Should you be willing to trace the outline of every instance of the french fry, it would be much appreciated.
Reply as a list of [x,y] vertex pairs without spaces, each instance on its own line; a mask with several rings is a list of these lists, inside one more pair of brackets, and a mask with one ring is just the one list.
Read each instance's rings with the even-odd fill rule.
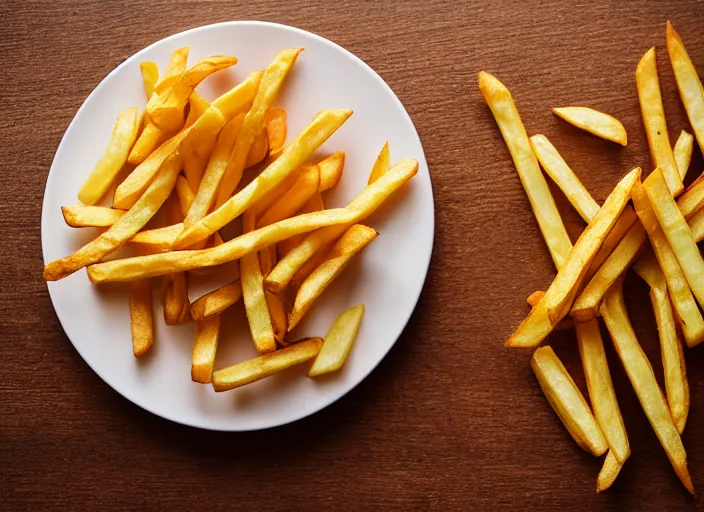
[[309,199],[318,192],[320,181],[320,173],[317,165],[311,165],[303,168],[291,188],[275,203],[265,211],[257,222],[257,227],[263,227],[287,218],[293,215],[304,206]]
[[607,236],[593,261],[587,274],[587,278],[591,278],[599,270],[606,260],[622,242],[628,232],[633,228],[634,224],[638,221],[638,217],[632,207],[628,204],[614,226]]
[[125,243],[141,229],[159,209],[170,194],[175,184],[181,165],[180,158],[176,156],[169,158],[164,164],[157,177],[134,206],[105,232],[71,255],[47,264],[44,270],[44,278],[49,281],[61,279],[86,266],[99,261]]
[[647,196],[642,186],[638,184],[632,191],[632,199],[638,215],[642,224],[646,230],[658,261],[665,275],[672,303],[680,322],[685,340],[688,346],[692,347],[704,341],[704,320],[680,265],[663,231]]
[[224,95],[215,100],[203,115],[199,117],[193,125],[170,138],[140,163],[118,188],[115,193],[114,206],[126,209],[140,196],[149,184],[163,161],[183,144],[195,146],[204,138],[209,138],[212,133],[217,134],[227,122],[246,109],[251,102],[257,89],[261,75],[255,71],[249,75],[247,79]]
[[[250,252],[240,257],[240,275],[245,309],[254,344],[258,352],[263,353],[272,352],[277,349],[271,320],[264,291],[262,275],[258,256],[256,252]],[[253,231],[255,227],[255,217],[248,209],[243,216],[243,230],[245,234]]]
[[280,345],[284,342],[288,331],[288,323],[286,302],[284,298],[265,289],[264,292],[271,322],[275,340]]
[[545,171],[564,193],[567,198],[573,206],[583,218],[590,219],[598,212],[599,206],[592,198],[584,186],[545,135],[535,135],[530,138],[531,146],[538,160]]
[[289,332],[297,325],[307,312],[314,302],[334,279],[345,269],[355,255],[370,243],[378,234],[376,230],[360,224],[356,224],[349,228],[335,244],[323,263],[317,267],[303,283],[297,293],[288,321],[288,328]]
[[[325,210],[325,204],[320,192],[317,192],[307,201],[301,209],[296,212],[296,215],[300,215],[308,213],[316,212]],[[299,235],[283,240],[276,245],[277,253],[279,257],[284,257],[289,252],[299,245],[305,239],[305,235]],[[267,274],[271,272],[272,268]]]
[[218,315],[196,321],[195,337],[192,350],[192,356],[191,375],[192,381],[200,383],[207,384],[212,382],[213,370],[219,336],[221,321],[221,317]]
[[147,102],[149,100],[153,93],[159,77],[159,72],[157,64],[154,62],[142,62],[140,65],[140,69]]
[[226,225],[240,215],[270,190],[292,173],[329,137],[341,126],[353,112],[349,110],[325,110],[316,116],[310,125],[284,150],[282,154],[248,185],[228,200],[222,206],[184,230],[177,240],[174,245],[174,249],[184,249],[206,238]]
[[336,318],[327,334],[322,347],[308,373],[308,377],[315,377],[339,370],[345,362],[358,333],[363,318],[365,313],[365,305],[361,304],[343,312]]
[[[144,128],[139,137],[135,142],[128,157],[129,164],[139,164],[143,161],[162,143],[177,131],[178,129],[171,133],[163,131],[154,124],[148,115],[144,114]],[[151,95],[149,95],[147,105],[158,100],[158,95],[164,91],[169,87],[182,75],[186,68],[186,63],[189,51],[189,47],[183,47],[174,51],[161,81],[157,82]]]
[[184,176],[179,175],[176,183],[175,188],[179,203],[179,209],[182,215],[182,217],[186,215],[194,199],[194,192]]
[[239,279],[210,292],[200,297],[192,303],[190,307],[192,316],[194,320],[201,320],[218,315],[239,301],[242,296],[242,289],[241,282]]
[[580,355],[584,369],[590,399],[595,417],[609,446],[611,452],[620,463],[624,463],[630,455],[630,446],[612,382],[599,326],[597,320],[575,324]]
[[[197,268],[214,266],[231,261],[292,236],[308,232],[331,225],[356,223],[365,218],[385,201],[390,195],[417,174],[418,163],[415,159],[409,158],[400,161],[375,183],[367,187],[345,207],[306,214],[281,221],[233,239],[217,247],[194,251],[180,251],[129,258],[92,265],[87,270],[92,283],[127,281],[143,277],[162,275],[181,270],[191,270]],[[284,158],[283,154],[277,162]]]
[[241,178],[247,156],[255,140],[263,130],[266,122],[266,112],[280,89],[286,77],[303,48],[296,49],[286,49],[279,52],[264,72],[261,82],[251,108],[246,114],[236,138],[235,145],[220,183],[216,200],[216,208],[222,206],[231,196],[235,190]]
[[691,218],[695,213],[704,207],[704,172],[687,188],[677,200],[677,204],[683,216],[687,219]]
[[686,131],[682,130],[676,142],[673,150],[674,156],[681,179],[684,180],[690,165],[693,147],[693,136]]
[[569,255],[564,265],[560,266],[556,277],[537,306],[532,310],[507,341],[506,346],[528,347],[538,345],[554,328],[567,313],[572,302],[583,281],[590,264],[604,239],[615,223],[630,197],[631,190],[640,177],[640,169],[636,168],[623,178],[609,196],[601,208],[579,238]]
[[704,261],[685,219],[671,195],[668,193],[667,184],[661,169],[657,169],[643,182],[643,188],[657,217],[660,225],[676,257],[693,293],[700,305],[704,305]]
[[[186,272],[178,272],[167,275],[165,291],[163,302],[163,310],[164,320],[167,325],[177,325],[189,321],[191,317],[186,276]],[[167,222],[172,223],[177,223],[183,218],[179,198],[175,189],[164,204],[164,208]]]
[[696,69],[691,60],[679,35],[669,21],[667,23],[666,36],[668,51],[682,102],[686,111],[695,136],[702,151],[704,152],[704,89]]
[[558,211],[531,147],[527,134],[509,91],[498,79],[482,70],[479,74],[479,89],[492,112],[506,143],[542,233],[557,268],[562,267],[569,253],[571,242],[564,228]]
[[386,141],[376,160],[371,173],[370,174],[368,182],[370,184],[374,182],[390,168],[390,155],[388,141]]
[[561,107],[552,109],[553,113],[565,121],[594,135],[603,139],[617,143],[623,146],[627,146],[627,134],[625,129],[621,123],[613,117],[605,113],[586,107]]
[[660,341],[667,401],[674,422],[681,435],[685,426],[689,410],[690,398],[683,351],[677,332],[675,320],[665,278],[653,253],[649,252],[642,256],[634,267],[636,271],[647,283],[650,287],[650,298],[654,310]]
[[697,212],[689,221],[689,225],[693,236],[696,242],[701,242],[704,238],[704,209]]
[[636,337],[629,320],[620,283],[617,283],[607,296],[602,306],[601,311],[615,347],[643,409],[650,422],[676,473],[689,492],[694,494],[694,488],[687,468],[686,453],[679,434],[672,419],[668,406],[655,378],[653,370]]
[[73,206],[61,206],[62,214],[67,225],[71,227],[108,227],[112,225],[127,212],[124,210],[119,210],[107,207],[79,205]]
[[254,140],[245,161],[244,167],[248,168],[263,162],[267,156],[268,152],[268,138],[265,127]]
[[335,186],[338,182],[341,176],[343,170],[345,159],[345,151],[339,151],[332,154],[317,163],[320,171],[320,191],[323,192]]
[[533,354],[531,361],[531,367],[548,401],[578,445],[588,452],[596,456],[600,456],[608,449],[608,445],[586,401],[565,368],[550,346],[545,346],[537,349]]
[[641,223],[636,223],[631,228],[622,241],[595,274],[577,298],[571,308],[570,315],[574,317],[577,322],[583,322],[597,317],[599,307],[604,296],[620,276],[624,274],[636,259],[647,240],[647,234]]
[[606,455],[603,466],[598,475],[596,492],[598,493],[603,492],[610,488],[615,481],[623,465],[618,460],[611,450]]
[[172,245],[177,236],[183,229],[183,223],[173,225],[139,232],[129,239],[129,243],[144,246],[148,253],[157,253],[170,251]]
[[661,96],[654,46],[642,57],[637,66],[636,73],[636,81],[641,111],[652,159],[655,167],[660,167],[663,171],[671,194],[676,197],[683,189],[683,185],[670,143]]
[[265,123],[268,140],[268,144],[269,152],[277,154],[282,150],[286,140],[287,132],[287,118],[285,110],[277,108],[270,108],[266,112]]
[[174,132],[180,129],[184,123],[184,110],[189,98],[198,84],[215,72],[235,65],[237,61],[236,57],[213,56],[202,60],[186,71],[166,89],[162,91],[157,91],[157,97],[154,101],[150,100],[146,108],[146,113],[154,124],[161,130]]
[[118,116],[106,149],[89,176],[81,187],[78,197],[81,202],[88,205],[94,205],[100,201],[107,191],[113,184],[118,174],[126,162],[129,152],[137,137],[140,126],[139,112],[137,107],[133,107],[121,112]]
[[152,300],[151,283],[147,278],[130,282],[130,294],[129,299],[130,317],[133,351],[135,357],[139,357],[145,354],[152,346],[154,339]]
[[188,100],[189,112],[184,125],[184,129],[193,125],[198,118],[202,116],[205,111],[212,105],[195,91],[193,91]]
[[307,361],[317,356],[323,344],[323,340],[319,338],[309,338],[292,344],[287,347],[272,353],[262,355],[251,360],[245,361],[224,369],[214,372],[212,382],[215,392],[225,391],[246,385],[284,370],[290,367]]

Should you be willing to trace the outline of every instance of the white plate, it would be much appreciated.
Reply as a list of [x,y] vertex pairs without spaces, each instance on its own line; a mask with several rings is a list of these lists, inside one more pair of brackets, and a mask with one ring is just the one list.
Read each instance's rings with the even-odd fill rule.
[[[383,80],[360,59],[328,40],[299,29],[264,22],[229,22],[197,28],[166,38],[135,54],[110,73],[87,98],[68,128],[57,151],[47,181],[42,214],[42,244],[45,263],[67,255],[95,236],[93,228],[71,229],[63,223],[60,207],[77,203],[77,192],[107,144],[116,115],[128,106],[146,106],[139,67],[141,61],[156,61],[163,71],[174,49],[190,45],[189,64],[213,54],[234,55],[240,60],[235,67],[212,76],[197,89],[210,100],[254,69],[264,68],[278,50],[288,47],[305,47],[275,103],[288,111],[289,140],[304,128],[318,111],[325,108],[352,108],[355,114],[317,151],[319,156],[344,148],[347,156],[342,180],[326,197],[329,206],[342,206],[364,187],[375,158],[388,138],[393,162],[409,156],[420,161],[419,174],[368,221],[382,233],[324,294],[310,312],[298,333],[324,337],[335,316],[345,308],[365,302],[366,316],[347,363],[340,372],[318,380],[305,378],[306,364],[231,392],[215,394],[211,387],[190,381],[190,359],[194,325],[166,326],[163,322],[160,293],[155,291],[156,341],[149,354],[137,361],[132,354],[126,287],[115,285],[91,286],[84,271],[47,285],[58,317],[69,339],[90,367],[110,386],[137,405],[167,419],[187,425],[216,430],[241,431],[273,427],[308,416],[337,400],[364,379],[378,364],[398,339],[416,304],[425,279],[433,245],[434,211],[431,181],[420,140],[404,107]],[[220,368],[256,355],[248,334],[242,303],[227,312],[215,367]]]

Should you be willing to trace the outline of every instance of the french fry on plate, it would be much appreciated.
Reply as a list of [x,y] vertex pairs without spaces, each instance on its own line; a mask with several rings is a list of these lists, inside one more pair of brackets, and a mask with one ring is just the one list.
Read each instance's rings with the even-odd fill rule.
[[308,373],[308,377],[316,377],[321,375],[339,370],[345,362],[359,330],[365,311],[365,306],[361,304],[345,311],[339,315],[333,323],[325,338],[323,346]]
[[130,283],[129,305],[133,352],[136,358],[144,355],[153,345],[154,338],[153,311],[151,284],[149,279],[140,279]]
[[109,227],[124,215],[126,211],[107,207],[83,205],[76,205],[72,206],[61,206],[62,214],[67,225],[71,227]]
[[191,379],[195,382],[206,384],[212,382],[213,369],[219,337],[221,322],[221,318],[218,314],[207,318],[196,321],[195,337],[192,350]]
[[192,316],[194,320],[201,320],[218,315],[239,301],[242,296],[242,287],[239,279],[231,283],[225,285],[200,297],[193,302],[190,307]]

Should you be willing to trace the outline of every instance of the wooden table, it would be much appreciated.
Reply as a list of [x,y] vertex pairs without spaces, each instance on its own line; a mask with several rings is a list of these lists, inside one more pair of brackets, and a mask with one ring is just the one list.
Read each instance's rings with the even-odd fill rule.
[[[610,345],[607,350],[633,453],[613,489],[601,496],[593,492],[601,461],[586,454],[571,440],[543,396],[529,368],[529,352],[502,348],[503,342],[527,312],[526,295],[549,284],[554,269],[505,146],[475,83],[478,70],[492,71],[511,88],[529,133],[546,133],[599,201],[632,166],[650,167],[634,82],[635,63],[650,46],[656,44],[668,124],[673,143],[680,129],[688,127],[665,51],[665,21],[670,18],[684,39],[692,58],[704,71],[704,3],[695,1],[481,2],[344,2],[325,4],[300,0],[170,2],[5,0],[0,7],[0,61],[2,120],[0,124],[0,231],[5,239],[0,276],[0,327],[4,349],[0,358],[0,510],[68,509],[299,510],[621,510],[672,510],[698,507],[677,480]],[[173,424],[137,408],[102,382],[81,359],[60,328],[41,276],[40,213],[46,176],[62,134],[86,95],[121,61],[152,42],[191,27],[233,19],[259,19],[291,24],[317,33],[347,47],[381,74],[408,109],[423,142],[433,179],[436,204],[436,238],[432,264],[419,305],[400,341],[372,375],[344,399],[314,416],[282,428],[245,434],[210,433]],[[704,490],[704,389],[704,348],[686,351],[693,403],[684,440],[695,485]],[[551,107],[582,103],[608,112],[622,120],[630,135],[627,149],[589,136],[553,117]],[[627,281],[629,306],[636,331],[662,382],[659,348],[645,285],[632,275]],[[583,389],[584,381],[572,332],[553,337],[553,345]],[[558,192],[558,201],[571,234],[576,236],[584,225]],[[690,180],[703,169],[698,150]]]

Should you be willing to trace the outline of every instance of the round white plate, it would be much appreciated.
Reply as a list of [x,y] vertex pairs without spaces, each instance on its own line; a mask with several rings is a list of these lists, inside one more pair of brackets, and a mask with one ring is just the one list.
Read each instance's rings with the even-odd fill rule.
[[[381,233],[325,292],[296,331],[302,335],[324,337],[334,318],[344,309],[360,303],[366,304],[366,315],[351,354],[340,372],[315,380],[306,377],[307,363],[237,390],[216,394],[211,387],[190,381],[190,362],[194,325],[166,326],[163,321],[160,289],[155,290],[155,342],[149,354],[138,360],[132,355],[127,289],[122,285],[92,286],[83,270],[47,286],[58,317],[69,339],[90,367],[115,390],[144,409],[175,422],[215,430],[242,431],[272,427],[303,418],[331,404],[363,380],[385,356],[400,335],[418,300],[427,272],[433,244],[434,208],[430,177],[421,142],[404,107],[383,80],[362,61],[333,42],[299,29],[263,22],[228,22],[193,29],[161,40],[126,60],[99,84],[82,105],[65,134],[55,156],[47,181],[42,214],[42,244],[45,263],[67,255],[97,235],[93,228],[73,229],[63,223],[60,206],[78,204],[77,192],[105,148],[117,114],[130,106],[146,106],[139,66],[142,61],[156,61],[163,72],[174,49],[190,45],[189,64],[214,54],[235,55],[239,64],[210,77],[197,90],[211,100],[255,69],[263,69],[281,48],[305,47],[274,104],[287,110],[289,140],[302,130],[317,112],[325,108],[352,108],[355,114],[316,152],[316,158],[344,148],[347,157],[341,181],[326,197],[328,206],[343,206],[365,186],[374,161],[385,141],[389,140],[392,163],[408,156],[419,160],[419,174],[367,221]],[[216,363],[216,370],[255,356],[241,302],[226,312]]]

